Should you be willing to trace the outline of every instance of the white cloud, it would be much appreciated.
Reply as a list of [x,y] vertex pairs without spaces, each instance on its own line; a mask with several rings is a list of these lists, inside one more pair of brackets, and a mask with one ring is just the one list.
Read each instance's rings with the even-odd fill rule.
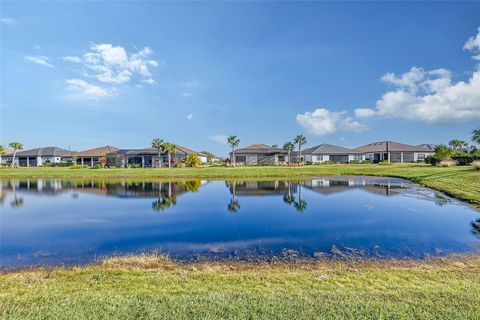
[[182,97],[191,97],[192,95],[192,93],[188,92],[184,92],[180,95],[182,95]]
[[375,111],[371,109],[367,108],[359,108],[355,110],[355,116],[358,118],[365,118],[370,117],[375,115]]
[[191,113],[187,115],[187,119],[190,120],[193,118],[193,113],[192,115]]
[[155,84],[150,68],[160,66],[159,62],[150,58],[154,53],[148,46],[134,53],[128,53],[124,47],[120,46],[114,46],[105,42],[104,44],[95,44],[90,47],[90,51],[84,54],[82,58],[69,56],[64,58],[64,60],[83,64],[86,69],[93,74],[86,73],[88,76],[92,77],[101,82],[112,84],[122,84],[130,82],[135,77],[139,77],[143,83]]
[[23,57],[28,61],[38,64],[49,67],[53,67],[53,65],[48,62],[48,58],[44,56],[38,55],[28,55]]
[[106,90],[99,86],[93,85],[81,79],[69,79],[65,81],[68,85],[69,97],[76,100],[90,99],[97,100],[108,96],[111,94]]
[[[466,81],[453,82],[451,71],[444,69],[438,69],[427,71],[421,68],[413,67],[407,72],[400,75],[389,73],[383,76],[382,80],[394,86],[394,90],[386,92],[377,102],[374,109],[360,108],[355,110],[356,117],[370,117],[375,115],[418,120],[430,123],[456,123],[480,119],[480,64],[474,70],[470,78]],[[480,53],[480,27],[478,33],[475,37],[469,38],[465,44],[464,49]],[[480,61],[480,55],[472,57]]]
[[12,18],[0,18],[0,24],[3,25],[8,26],[12,26],[16,24],[17,24],[17,20],[16,20]]
[[227,144],[227,135],[214,135],[212,136],[208,136],[207,138],[213,141],[223,144]]
[[464,50],[468,50],[472,51],[478,55],[472,56],[473,59],[480,61],[480,26],[478,29],[478,32],[476,36],[473,36],[468,39],[463,48]]
[[319,108],[311,112],[306,112],[303,114],[297,114],[296,121],[303,127],[314,135],[326,135],[335,133],[341,131],[348,131],[359,132],[364,131],[368,128],[359,122],[348,116],[346,111],[338,112],[333,112],[323,108]]
[[66,57],[62,57],[62,59],[69,62],[80,63],[83,61],[78,57],[76,56],[64,56]]

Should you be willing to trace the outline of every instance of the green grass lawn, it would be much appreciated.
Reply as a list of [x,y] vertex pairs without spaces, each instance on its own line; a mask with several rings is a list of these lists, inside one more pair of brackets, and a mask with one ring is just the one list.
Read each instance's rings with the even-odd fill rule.
[[409,179],[422,185],[442,191],[450,195],[478,206],[480,205],[480,171],[470,166],[461,166],[450,168],[443,168],[420,164],[397,164],[385,165],[363,164],[353,164],[349,165],[322,165],[298,167],[265,166],[249,167],[217,167],[157,169],[81,169],[59,168],[32,168],[0,169],[0,177],[5,178],[34,178],[47,177],[70,178],[92,178],[99,179],[108,178],[157,179],[180,178],[186,179],[207,178],[213,179],[218,178],[226,179],[271,178],[284,179],[325,175],[369,175],[399,177]]
[[480,257],[475,257],[426,261],[340,262],[330,261],[306,264],[275,264],[207,263],[179,264],[152,257],[144,261],[145,257],[130,257],[121,262],[114,258],[101,265],[72,268],[26,270],[0,274],[0,318],[5,319],[222,319],[480,319]]

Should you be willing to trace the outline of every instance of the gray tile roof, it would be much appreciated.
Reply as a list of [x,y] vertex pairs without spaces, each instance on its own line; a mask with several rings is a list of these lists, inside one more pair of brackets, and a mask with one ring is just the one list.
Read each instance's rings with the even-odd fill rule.
[[315,154],[340,154],[344,155],[351,154],[356,154],[361,153],[361,152],[350,149],[337,146],[329,144],[320,144],[320,145],[302,150],[302,155]]
[[[158,155],[158,150],[154,148],[145,148],[143,149],[122,149],[115,152],[112,154],[125,155],[133,156],[138,155],[138,156],[145,155]],[[185,147],[179,145],[175,145],[176,147],[176,153],[179,154],[185,154],[187,155],[191,153],[195,153],[199,156],[207,156],[201,152],[197,152]],[[163,151],[162,154],[166,154]]]
[[16,155],[16,156],[21,157],[59,157],[66,156],[70,154],[70,151],[68,150],[56,147],[45,147],[43,148],[38,148],[26,150],[18,151]]
[[277,148],[273,147],[263,144],[253,144],[242,148],[236,149],[235,152],[237,154],[258,154],[275,153],[279,153],[286,154],[287,152],[280,148]]
[[432,150],[423,147],[404,144],[399,143],[391,141],[379,141],[381,142],[376,142],[360,147],[354,149],[354,150],[365,153],[374,152],[387,152],[387,150],[390,152],[432,152]]

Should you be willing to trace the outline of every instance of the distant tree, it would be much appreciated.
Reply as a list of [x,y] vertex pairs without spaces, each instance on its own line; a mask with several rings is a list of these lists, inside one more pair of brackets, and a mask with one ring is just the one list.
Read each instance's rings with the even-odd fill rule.
[[307,140],[305,136],[301,135],[297,135],[295,139],[294,138],[294,143],[298,145],[299,157],[299,162],[301,162],[301,147],[307,143]]
[[168,155],[168,167],[171,168],[171,155],[176,153],[176,145],[174,144],[169,143],[165,143],[163,147],[163,149]]
[[15,161],[17,150],[22,150],[23,148],[23,144],[19,142],[10,142],[9,146],[12,148],[13,148],[13,153],[11,167],[13,168],[15,164]]
[[283,146],[283,150],[288,152],[288,164],[290,164],[291,160],[291,153],[294,149],[294,147],[295,147],[293,143],[289,141],[290,142],[286,142]]
[[164,140],[158,138],[154,138],[156,139],[153,139],[151,144],[152,148],[156,149],[158,151],[159,165],[159,169],[161,166],[161,154],[164,148],[165,143]]
[[217,158],[216,157],[214,154],[207,151],[200,151],[207,156],[207,162],[209,163],[213,163],[213,159]]
[[185,160],[185,165],[188,167],[197,167],[201,165],[201,160],[197,155],[196,153],[192,153],[188,154]]
[[273,144],[272,147],[273,148],[278,148],[278,145],[277,144]]
[[227,142],[230,146],[232,150],[232,158],[231,163],[232,161],[233,166],[235,166],[235,148],[239,146],[240,141],[237,137],[237,136],[232,135],[227,138]]
[[462,140],[457,139],[453,139],[448,142],[450,143],[448,143],[451,148],[457,151],[461,151],[462,150],[468,146],[468,143]]
[[472,141],[475,143],[480,145],[480,128],[478,129],[476,129],[472,131]]
[[3,156],[5,153],[5,147],[2,145],[0,145],[0,156]]

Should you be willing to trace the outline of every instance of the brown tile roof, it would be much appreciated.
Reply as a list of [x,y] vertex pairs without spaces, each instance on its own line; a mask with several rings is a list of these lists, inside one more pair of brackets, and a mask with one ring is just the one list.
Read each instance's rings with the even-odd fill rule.
[[71,154],[74,155],[78,157],[102,157],[109,153],[113,153],[119,150],[120,149],[112,146],[102,146],[104,147],[100,147],[92,149],[81,151],[75,154]]
[[365,153],[374,152],[387,152],[387,150],[390,152],[431,152],[433,151],[423,147],[404,144],[399,143],[390,141],[379,141],[381,142],[376,142],[360,147],[353,149],[353,150]]

